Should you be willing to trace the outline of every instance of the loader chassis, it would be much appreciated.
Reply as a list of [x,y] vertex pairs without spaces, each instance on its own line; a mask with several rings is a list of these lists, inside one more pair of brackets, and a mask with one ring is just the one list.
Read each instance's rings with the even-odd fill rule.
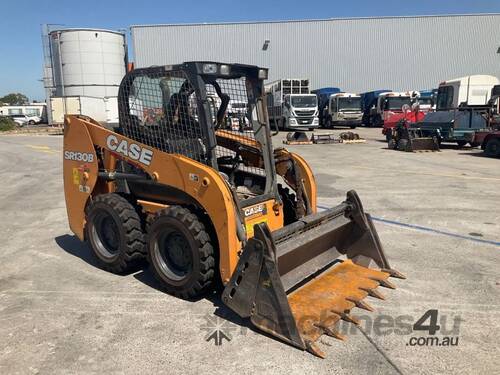
[[[334,326],[339,319],[356,321],[348,312],[354,307],[369,308],[362,300],[367,296],[381,297],[375,289],[379,285],[393,287],[386,278],[403,276],[390,267],[369,215],[365,213],[356,192],[348,192],[346,201],[328,210],[316,212],[316,185],[312,171],[303,158],[282,148],[273,150],[263,91],[263,81],[267,76],[267,70],[253,66],[207,62],[190,62],[176,65],[138,69],[126,74],[120,86],[118,103],[120,123],[115,131],[107,129],[88,117],[70,115],[65,118],[64,145],[64,185],[70,229],[82,240],[87,240],[102,266],[113,272],[127,272],[147,257],[155,275],[167,292],[183,298],[195,298],[212,286],[218,276],[225,286],[222,300],[241,316],[250,318],[257,327],[295,346],[321,356],[322,352],[315,343],[321,334],[337,335]],[[245,127],[227,129],[228,106],[233,102],[240,107],[246,102]],[[329,312],[315,311],[315,306]]]

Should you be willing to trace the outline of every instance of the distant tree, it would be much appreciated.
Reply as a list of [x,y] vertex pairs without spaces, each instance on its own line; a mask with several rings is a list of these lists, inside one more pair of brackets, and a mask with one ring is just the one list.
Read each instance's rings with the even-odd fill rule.
[[29,104],[29,100],[27,96],[23,94],[19,93],[11,93],[4,96],[5,97],[0,97],[0,103],[3,103],[9,105],[22,105]]

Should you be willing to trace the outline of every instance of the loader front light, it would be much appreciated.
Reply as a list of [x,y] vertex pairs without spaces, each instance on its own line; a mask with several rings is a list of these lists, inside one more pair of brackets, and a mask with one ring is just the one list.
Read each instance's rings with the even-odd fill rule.
[[216,74],[217,72],[217,64],[214,64],[210,63],[208,64],[204,64],[203,67],[203,73],[206,74]]
[[223,75],[229,75],[230,73],[230,66],[228,65],[222,64],[224,65],[220,65],[220,74]]
[[259,69],[258,74],[258,78],[263,80],[267,80],[268,78],[268,70],[266,69]]

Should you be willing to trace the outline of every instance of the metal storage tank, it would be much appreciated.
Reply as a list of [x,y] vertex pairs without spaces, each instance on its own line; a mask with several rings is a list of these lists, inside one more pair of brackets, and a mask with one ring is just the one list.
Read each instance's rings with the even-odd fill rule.
[[51,31],[49,35],[53,76],[54,91],[53,96],[61,97],[74,96],[83,96],[103,98],[108,97],[116,97],[118,93],[118,87],[126,71],[127,56],[125,35],[121,32],[97,29],[65,29]]

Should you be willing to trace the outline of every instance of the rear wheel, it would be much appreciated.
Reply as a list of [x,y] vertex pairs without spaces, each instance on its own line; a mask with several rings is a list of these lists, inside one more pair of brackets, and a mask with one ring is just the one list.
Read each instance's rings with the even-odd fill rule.
[[352,125],[351,124],[350,129],[355,129],[356,127],[356,125]]
[[179,206],[173,205],[159,211],[154,215],[148,230],[148,251],[150,264],[155,275],[167,292],[174,295],[185,299],[198,297],[210,288],[213,282],[215,271],[214,249],[204,226],[189,209]]
[[486,144],[484,153],[485,151],[486,156],[491,157],[500,157],[500,140],[496,138],[491,138]]
[[460,147],[464,147],[467,143],[466,141],[460,140],[461,141],[457,141],[457,145]]
[[142,227],[140,217],[134,206],[122,196],[113,193],[99,195],[87,206],[86,213],[86,237],[91,247],[94,254],[103,268],[115,273],[122,273],[137,267],[145,257],[145,236]]

